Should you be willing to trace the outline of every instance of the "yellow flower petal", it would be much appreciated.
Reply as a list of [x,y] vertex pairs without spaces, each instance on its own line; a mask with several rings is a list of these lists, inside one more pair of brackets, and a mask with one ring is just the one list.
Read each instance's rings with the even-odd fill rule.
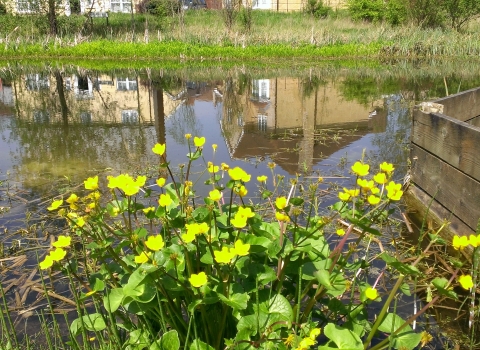
[[147,240],[146,242],[145,240],[145,246],[146,244],[147,248],[153,251],[157,251],[163,248],[165,244],[161,235],[157,235],[155,236],[149,236]]
[[215,189],[215,190],[209,192],[209,198],[214,201],[218,201],[222,198],[222,194],[219,190]]
[[90,190],[94,190],[98,189],[98,176],[94,176],[96,177],[91,177],[87,178],[84,182],[85,189]]
[[166,144],[161,144],[157,143],[152,149],[152,152],[158,155],[162,156],[165,152],[166,148]]
[[63,199],[59,199],[61,200],[56,200],[52,202],[52,203],[47,209],[47,210],[52,211],[58,209],[63,203]]
[[60,235],[57,240],[57,241],[52,244],[53,246],[58,248],[69,247],[71,243],[71,237],[67,236]]
[[194,137],[194,145],[197,147],[202,147],[205,143],[205,137]]
[[287,202],[287,198],[285,197],[277,197],[275,203],[276,207],[281,210],[287,207],[288,203]]
[[140,264],[144,263],[148,261],[151,254],[151,253],[142,252],[142,253],[134,258],[135,263]]
[[206,284],[207,282],[207,274],[206,276],[205,272],[201,272],[198,274],[192,274],[189,279],[190,284],[194,287],[198,288]]
[[50,255],[47,255],[43,261],[39,264],[40,269],[44,270],[49,268],[53,265],[54,261],[51,257]]
[[354,163],[354,164],[351,168],[354,173],[359,176],[364,176],[368,175],[370,166],[368,164],[364,164],[358,161]]
[[460,282],[461,287],[467,290],[469,290],[473,287],[473,283],[472,276],[468,275],[461,275],[458,279],[459,284]]
[[378,292],[375,288],[369,287],[365,290],[365,295],[368,299],[373,300],[377,299],[379,295],[378,296]]

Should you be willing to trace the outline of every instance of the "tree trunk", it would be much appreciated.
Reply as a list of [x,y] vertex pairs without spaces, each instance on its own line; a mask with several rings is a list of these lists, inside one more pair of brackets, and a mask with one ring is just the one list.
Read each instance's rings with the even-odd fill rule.
[[56,1],[54,0],[48,0],[48,18],[50,26],[50,34],[54,36],[58,35],[57,34],[57,25],[56,6]]

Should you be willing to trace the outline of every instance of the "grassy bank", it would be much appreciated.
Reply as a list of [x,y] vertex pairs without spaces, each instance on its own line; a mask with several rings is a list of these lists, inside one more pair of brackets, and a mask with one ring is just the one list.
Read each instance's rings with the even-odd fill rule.
[[6,15],[0,16],[0,55],[5,58],[39,57],[44,58],[60,57],[79,58],[163,59],[248,60],[271,58],[279,59],[292,57],[310,59],[324,58],[393,57],[460,57],[480,55],[480,42],[474,37],[478,26],[475,22],[463,33],[438,29],[423,29],[411,27],[392,27],[381,24],[353,22],[340,14],[327,19],[317,19],[302,13],[278,13],[263,11],[253,11],[250,30],[239,20],[230,30],[226,29],[220,12],[210,11],[188,11],[181,15],[160,18],[149,15],[135,15],[133,22],[129,14],[111,14],[108,24],[102,17],[91,21],[83,16],[60,17],[58,37],[41,34],[48,32],[44,27],[49,23],[42,16],[15,17]]

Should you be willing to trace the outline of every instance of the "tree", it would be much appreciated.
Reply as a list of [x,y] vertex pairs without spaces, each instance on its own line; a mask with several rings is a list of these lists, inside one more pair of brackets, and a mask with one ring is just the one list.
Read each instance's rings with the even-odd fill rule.
[[480,16],[480,0],[444,0],[446,13],[448,19],[452,28],[459,31],[467,24],[472,20]]

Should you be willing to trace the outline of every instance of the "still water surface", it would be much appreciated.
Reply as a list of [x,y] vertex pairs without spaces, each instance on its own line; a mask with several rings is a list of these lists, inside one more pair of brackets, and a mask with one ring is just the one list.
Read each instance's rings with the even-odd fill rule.
[[[383,74],[360,74],[353,68],[332,75],[308,71],[290,76],[266,71],[262,75],[234,69],[211,77],[185,72],[173,73],[151,70],[120,70],[104,72],[71,67],[69,69],[47,68],[4,69],[0,74],[0,181],[5,181],[1,190],[0,206],[4,212],[0,218],[0,229],[13,231],[22,226],[27,212],[42,212],[55,194],[62,192],[62,186],[80,183],[87,177],[102,172],[115,175],[125,171],[141,173],[148,167],[155,165],[158,160],[151,150],[155,143],[166,143],[168,158],[175,169],[187,162],[186,154],[188,150],[185,134],[207,137],[203,157],[217,164],[224,162],[232,167],[240,166],[253,176],[270,175],[269,162],[276,163],[275,173],[289,177],[299,174],[325,177],[328,183],[346,184],[350,164],[365,155],[373,164],[387,160],[395,165],[398,178],[402,178],[407,172],[408,146],[412,107],[420,101],[445,96],[445,84],[466,88],[475,86],[480,77],[473,75],[449,75],[448,80],[441,73],[425,76],[420,73],[407,76],[388,74],[388,66]],[[4,235],[0,240],[6,247],[12,244],[12,236]],[[200,177],[205,165],[199,163],[193,170]],[[215,155],[210,144],[218,144]],[[251,190],[250,199],[255,201],[255,193]]]

